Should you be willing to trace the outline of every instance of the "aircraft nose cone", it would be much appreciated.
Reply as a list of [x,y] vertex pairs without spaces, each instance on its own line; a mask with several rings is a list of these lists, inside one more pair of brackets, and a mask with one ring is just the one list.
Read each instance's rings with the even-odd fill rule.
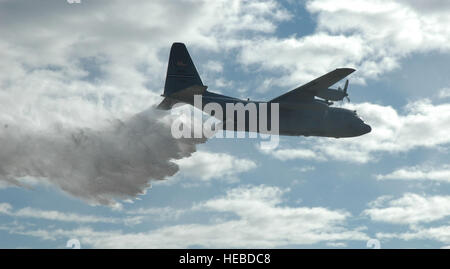
[[363,130],[363,134],[365,134],[370,133],[372,129],[370,125],[364,124]]

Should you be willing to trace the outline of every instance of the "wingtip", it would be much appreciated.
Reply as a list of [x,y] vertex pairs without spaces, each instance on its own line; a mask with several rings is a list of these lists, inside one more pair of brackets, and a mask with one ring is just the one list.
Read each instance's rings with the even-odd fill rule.
[[352,68],[344,67],[346,68],[338,68],[338,70],[346,71],[347,72],[351,73],[356,71],[356,69]]

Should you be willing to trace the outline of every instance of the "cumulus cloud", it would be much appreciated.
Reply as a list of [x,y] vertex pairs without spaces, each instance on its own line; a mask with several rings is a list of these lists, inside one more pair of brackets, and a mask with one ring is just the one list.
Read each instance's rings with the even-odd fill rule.
[[441,182],[445,182],[450,183],[450,166],[445,165],[439,168],[438,167],[420,166],[406,167],[398,169],[390,173],[386,174],[379,174],[375,177],[380,180],[421,180]]
[[338,67],[359,67],[354,63],[362,61],[365,55],[364,48],[360,47],[360,42],[358,37],[332,36],[322,33],[316,34],[299,38],[292,37],[281,39],[275,37],[258,39],[253,41],[246,41],[243,45],[238,58],[242,65],[256,66],[261,70],[278,73],[278,76],[274,77],[268,73],[258,91],[266,91],[272,88],[273,85],[287,87],[297,87],[301,83],[307,82],[316,78]]
[[447,12],[450,8],[450,4],[448,1],[444,0],[430,0],[426,1],[416,0],[401,0],[399,1],[421,12],[425,12],[430,11],[434,13],[438,13]]
[[[369,50],[367,65],[373,63],[385,70],[390,68],[381,66],[380,61],[390,57],[394,59],[405,56],[413,52],[420,52],[434,50],[450,50],[449,42],[450,32],[446,26],[449,9],[443,8],[439,11],[431,14],[419,8],[414,10],[410,5],[417,6],[418,0],[413,4],[409,1],[396,2],[381,0],[364,1],[360,0],[349,0],[337,2],[328,0],[322,1],[312,0],[307,3],[308,11],[318,14],[318,29],[330,32],[334,34],[347,33],[351,36],[361,36]],[[362,65],[363,71],[370,71],[364,69],[366,66]]]
[[303,173],[314,171],[316,170],[316,167],[312,166],[302,166],[300,167],[295,167],[294,169],[299,171]]
[[[363,120],[372,126],[372,132],[363,136],[355,138],[336,139],[332,138],[311,138],[303,142],[300,147],[292,146],[288,149],[281,149],[268,152],[278,159],[285,160],[294,158],[319,160],[330,159],[360,163],[365,163],[377,160],[377,154],[385,152],[390,153],[406,152],[418,148],[433,148],[446,145],[450,142],[450,137],[447,135],[450,131],[450,104],[445,103],[441,104],[434,104],[428,99],[422,99],[407,104],[401,112],[392,107],[369,103],[349,104],[344,105],[346,108],[356,110]],[[438,175],[434,173],[434,178]]]
[[443,89],[439,90],[438,97],[443,99],[445,98],[449,98],[450,96],[450,88],[441,88]]
[[347,247],[347,244],[342,242],[330,242],[325,244],[328,246],[334,248],[342,248]]
[[411,227],[411,231],[400,233],[383,233],[381,232],[376,234],[377,238],[384,239],[399,239],[407,241],[412,240],[432,240],[444,243],[445,244],[450,244],[450,226],[446,225],[441,226],[433,227],[427,227],[417,226]]
[[448,245],[450,242],[450,226],[445,224],[441,225],[437,225],[432,223],[446,220],[450,215],[450,196],[440,195],[429,196],[410,193],[406,193],[402,197],[395,199],[390,196],[384,196],[380,197],[369,205],[371,208],[364,210],[363,214],[368,216],[374,221],[400,225],[408,225],[408,230],[404,232],[380,232],[375,234],[378,239],[398,239],[407,241],[412,240],[433,240]]
[[1,214],[17,218],[23,218],[47,220],[52,221],[67,222],[81,224],[103,223],[126,224],[126,225],[133,224],[138,224],[141,220],[141,216],[121,218],[105,217],[96,216],[92,215],[82,215],[75,213],[70,213],[53,210],[42,210],[37,208],[33,208],[27,207],[17,210],[13,210],[12,204],[4,203],[0,203],[0,214]]
[[202,180],[203,181],[208,181],[212,179],[222,179],[227,178],[233,180],[237,174],[256,168],[257,164],[253,160],[242,158],[242,159],[232,155],[224,153],[217,153],[202,151],[198,151],[193,154],[189,158],[185,158],[174,161],[181,169],[180,176],[193,178]]
[[187,213],[187,210],[170,207],[148,207],[144,208],[140,208],[126,211],[125,213],[128,215],[135,215],[137,219],[138,218],[141,219],[145,218],[149,218],[152,220],[163,221],[172,220],[176,220],[180,218],[183,214]]
[[359,162],[366,162],[373,159],[373,154],[380,152],[388,152],[392,153],[401,152],[405,152],[419,147],[430,148],[448,144],[450,141],[448,134],[450,131],[450,104],[443,104],[433,105],[429,99],[424,99],[407,104],[404,109],[404,114],[400,114],[397,110],[389,106],[384,106],[366,103],[351,105],[349,107],[357,110],[360,115],[372,126],[372,132],[357,139],[340,140],[336,143],[325,143],[319,147],[329,155],[338,159],[346,153],[348,153],[347,158]]
[[[232,47],[223,40],[231,41],[243,34],[271,33],[275,30],[277,22],[289,19],[289,13],[273,0],[257,1],[139,1],[131,5],[122,1],[84,1],[80,4],[71,5],[64,1],[43,1],[39,2],[19,1],[0,1],[0,55],[1,59],[0,68],[0,186],[15,185],[23,186],[31,180],[53,184],[70,194],[96,204],[114,204],[114,198],[125,199],[144,193],[151,179],[162,180],[178,172],[178,165],[172,161],[186,157],[195,151],[196,142],[171,139],[170,128],[157,120],[162,116],[148,107],[159,102],[170,44],[175,41],[182,41],[196,49],[212,52]],[[222,72],[222,63],[210,61],[205,67],[215,72]],[[213,177],[205,174],[204,179]],[[243,163],[250,167],[253,163]]]
[[411,193],[406,193],[401,198],[393,199],[390,197],[383,196],[372,203],[371,204],[372,208],[367,209],[363,211],[363,214],[369,216],[372,220],[377,221],[395,224],[412,224],[433,222],[450,216],[450,196],[423,196]]
[[360,227],[352,229],[346,228],[346,220],[351,216],[348,212],[340,210],[333,210],[321,207],[291,207],[283,205],[283,196],[290,190],[262,185],[258,186],[243,186],[229,190],[225,196],[215,198],[195,204],[191,210],[196,211],[209,211],[213,213],[227,213],[234,216],[206,224],[182,224],[160,228],[146,232],[134,233],[125,233],[117,230],[103,231],[97,231],[88,227],[82,227],[72,230],[56,229],[51,231],[47,230],[22,227],[12,227],[3,225],[0,229],[15,233],[51,240],[66,238],[78,238],[82,244],[97,248],[186,248],[191,246],[235,248],[264,247],[273,247],[312,244],[323,242],[339,242],[351,240],[368,240],[367,236],[362,232]]
[[401,59],[413,53],[420,53],[433,51],[446,52],[450,51],[450,32],[448,28],[450,8],[441,1],[421,1],[351,0],[338,1],[326,0],[310,0],[305,3],[307,11],[317,17],[317,26],[315,32],[306,36],[299,36],[293,35],[286,38],[273,37],[267,38],[258,38],[245,42],[240,53],[240,62],[246,65],[257,65],[258,69],[277,72],[277,75],[266,79],[262,84],[265,91],[272,85],[293,87],[317,77],[338,67],[353,67],[359,71],[352,76],[359,82],[363,82],[369,78],[374,79],[387,72],[399,68]]
[[260,149],[263,153],[270,154],[274,157],[278,159],[283,161],[287,160],[300,159],[321,160],[325,160],[325,159],[320,152],[317,152],[310,149],[304,149],[299,148],[295,149],[280,149],[268,150]]
[[[194,50],[215,51],[229,47],[225,41],[234,40],[244,33],[249,35],[272,32],[276,29],[275,22],[290,18],[288,12],[274,1],[201,1],[139,1],[131,5],[122,1],[86,1],[78,5],[70,5],[63,1],[44,1],[37,3],[20,0],[18,1],[1,1],[0,16],[1,28],[0,55],[2,59],[0,76],[2,113],[25,120],[39,120],[41,125],[51,119],[64,119],[65,123],[78,125],[95,124],[100,119],[119,118],[137,113],[160,101],[160,97],[170,45],[175,41],[184,41]],[[220,71],[222,63],[210,61],[205,64],[205,70]]]

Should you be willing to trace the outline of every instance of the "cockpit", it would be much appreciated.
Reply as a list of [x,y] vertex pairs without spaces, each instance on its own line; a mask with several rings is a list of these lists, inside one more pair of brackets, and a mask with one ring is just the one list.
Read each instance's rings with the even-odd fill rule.
[[358,115],[356,110],[352,110],[341,108],[335,108],[329,112],[329,119],[331,120],[330,124],[335,127],[335,132],[339,132],[341,137],[349,137],[358,136],[367,133],[371,132],[371,127],[365,123],[362,117]]

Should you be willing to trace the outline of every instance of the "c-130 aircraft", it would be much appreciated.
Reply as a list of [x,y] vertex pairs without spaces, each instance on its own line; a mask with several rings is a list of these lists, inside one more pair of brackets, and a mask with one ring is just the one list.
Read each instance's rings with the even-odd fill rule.
[[[258,107],[261,103],[267,103],[269,112],[271,103],[279,103],[279,135],[296,136],[315,136],[339,138],[360,136],[371,132],[371,127],[360,118],[355,111],[331,106],[333,101],[340,101],[347,97],[348,79],[344,88],[333,89],[329,87],[351,74],[356,69],[346,68],[339,68],[324,75],[267,102],[244,100],[207,91],[207,87],[203,84],[184,43],[173,43],[171,48],[162,102],[158,105],[157,109],[170,110],[176,103],[185,103],[194,106],[194,96],[201,96],[202,106],[212,102],[217,103],[225,110],[226,104],[231,104],[241,103],[245,105],[253,103]],[[220,117],[214,116],[223,122],[223,129],[230,130],[225,126],[231,116],[224,114]],[[249,131],[248,116],[246,114],[245,131]],[[235,114],[232,118],[235,126],[232,130],[236,130],[236,119]],[[260,132],[259,126],[257,132]]]

